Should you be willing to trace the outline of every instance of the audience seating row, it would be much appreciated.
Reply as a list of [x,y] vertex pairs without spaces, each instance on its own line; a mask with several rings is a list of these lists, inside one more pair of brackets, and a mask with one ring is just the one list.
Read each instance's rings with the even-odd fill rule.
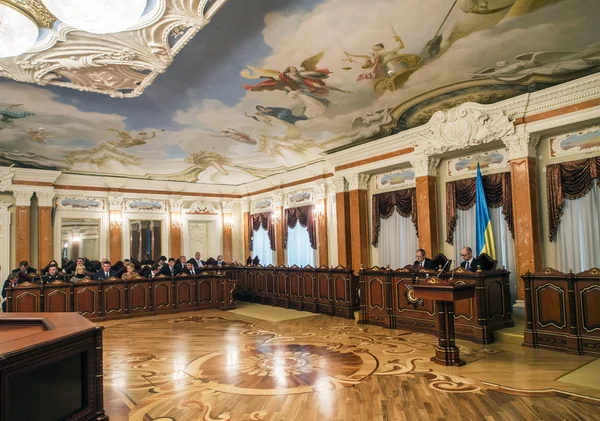
[[8,289],[7,298],[8,302],[7,311],[12,312],[78,312],[93,321],[97,321],[138,316],[145,316],[169,312],[216,308],[225,310],[235,307],[233,292],[238,282],[230,279],[219,271],[207,271],[193,277],[184,274],[173,277],[160,276],[150,279],[140,277],[135,279],[126,280],[118,278],[112,278],[99,282],[86,278],[75,284],[68,282],[55,281],[43,285],[31,282],[25,282]]

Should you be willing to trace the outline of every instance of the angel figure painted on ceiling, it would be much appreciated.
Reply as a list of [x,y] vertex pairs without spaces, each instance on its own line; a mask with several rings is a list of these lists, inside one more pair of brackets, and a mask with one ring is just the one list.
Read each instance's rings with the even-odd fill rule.
[[[129,133],[128,131],[116,129],[106,129],[109,131],[114,131],[118,133],[119,141],[109,142],[108,143],[117,147],[118,148],[128,148],[136,146],[144,145],[148,142],[145,141],[152,139],[156,137],[156,131],[152,131],[150,136],[146,131],[138,132],[137,136]],[[165,128],[160,131],[164,132]]]
[[336,91],[344,93],[351,93],[351,92],[327,85],[324,79],[327,79],[332,72],[325,68],[316,68],[317,65],[324,55],[322,52],[304,60],[298,68],[294,66],[289,66],[281,72],[269,69],[257,68],[250,66],[240,72],[241,76],[247,79],[267,79],[254,85],[244,84],[241,87],[249,91],[285,91],[287,87],[292,91],[303,91],[315,96],[327,96],[330,91]]

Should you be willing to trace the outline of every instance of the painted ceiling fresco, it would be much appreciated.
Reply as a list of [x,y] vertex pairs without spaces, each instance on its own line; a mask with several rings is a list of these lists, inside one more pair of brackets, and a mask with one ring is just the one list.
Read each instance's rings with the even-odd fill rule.
[[121,99],[56,87],[42,87],[0,80],[0,165],[63,170],[74,173],[237,185],[321,160],[325,152],[378,138],[425,123],[434,111],[469,101],[489,103],[600,71],[600,2],[591,0],[272,0],[253,1],[229,0],[212,20],[177,57],[171,67],[137,98]]

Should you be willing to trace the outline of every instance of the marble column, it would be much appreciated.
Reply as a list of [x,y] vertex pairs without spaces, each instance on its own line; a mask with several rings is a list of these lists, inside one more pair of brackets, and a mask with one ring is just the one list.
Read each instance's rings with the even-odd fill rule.
[[243,240],[244,241],[243,248],[242,263],[246,262],[247,257],[251,255],[250,246],[250,231],[251,227],[249,226],[250,222],[249,220],[250,216],[250,201],[247,199],[241,201],[242,209],[242,218]]
[[232,216],[233,208],[233,202],[222,202],[222,224],[223,228],[222,243],[222,252],[223,258],[225,262],[230,262],[234,259],[232,258],[233,252],[233,220]]
[[327,198],[323,198],[317,200],[316,206],[319,213],[317,221],[317,239],[318,261],[318,266],[329,265],[328,236],[327,223]]
[[43,192],[37,191],[36,193],[38,200],[38,258],[37,267],[42,268],[46,266],[53,257],[52,221],[52,213],[54,197],[55,196],[54,191]]
[[348,267],[352,265],[352,258],[350,244],[350,207],[349,194],[347,190],[347,183],[344,177],[337,177],[332,180],[332,183],[336,191],[336,217],[338,230],[337,233],[338,265]]
[[109,219],[110,233],[109,237],[110,261],[113,263],[122,260],[122,244],[123,246],[122,237],[123,234],[122,227],[123,220],[122,215],[123,197],[108,197],[109,205]]
[[18,190],[14,189],[13,194],[16,200],[16,267],[18,267],[19,262],[25,260],[29,262],[31,254],[30,253],[30,231],[31,199],[33,192],[32,190]]
[[183,200],[179,199],[169,199],[170,211],[170,217],[169,236],[171,251],[170,255],[176,259],[182,255],[182,231],[183,215],[182,210]]
[[435,257],[439,252],[439,227],[437,179],[437,168],[441,159],[429,156],[421,156],[411,161],[416,177],[416,187],[419,247],[424,249],[429,257]]
[[535,153],[540,136],[534,136],[528,133],[518,133],[502,139],[509,151],[513,205],[514,239],[517,274],[517,289],[518,301],[523,302],[525,295],[524,283],[520,276],[528,271],[535,272],[542,270],[543,266],[542,257],[542,245],[540,227],[540,210],[538,200],[538,183],[536,173],[536,166]]
[[368,198],[367,194],[369,174],[355,174],[346,177],[349,187],[349,205],[351,253],[351,267],[357,274],[361,267],[367,268],[370,267],[369,223],[368,212]]
[[284,230],[287,230],[287,226],[284,226],[283,220],[284,222],[283,214],[284,210],[283,206],[275,206],[273,212],[273,220],[280,220],[275,225],[276,261],[276,265],[285,265],[285,256],[283,242],[283,238]]

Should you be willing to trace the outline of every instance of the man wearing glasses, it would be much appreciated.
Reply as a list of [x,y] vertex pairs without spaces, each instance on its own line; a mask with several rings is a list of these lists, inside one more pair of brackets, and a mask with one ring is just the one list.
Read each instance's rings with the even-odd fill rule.
[[461,251],[461,257],[463,258],[463,262],[461,263],[461,267],[467,270],[474,272],[478,271],[478,267],[484,267],[481,261],[473,257],[472,250],[470,247],[464,246]]
[[416,252],[416,259],[417,259],[413,264],[416,268],[421,267],[425,269],[434,270],[436,269],[434,261],[426,257],[426,253],[424,249],[418,249]]

